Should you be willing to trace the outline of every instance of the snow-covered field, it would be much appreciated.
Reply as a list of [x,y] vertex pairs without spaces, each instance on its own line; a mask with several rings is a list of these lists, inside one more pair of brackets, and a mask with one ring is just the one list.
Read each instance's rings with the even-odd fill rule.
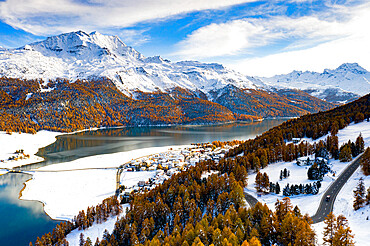
[[80,235],[82,232],[84,236],[85,241],[86,240],[88,236],[91,240],[93,244],[95,243],[97,238],[102,239],[105,230],[106,230],[110,233],[113,231],[115,222],[117,221],[117,217],[120,217],[124,215],[125,209],[129,206],[128,204],[124,204],[123,206],[122,204],[123,212],[119,216],[115,216],[111,217],[106,221],[103,223],[99,224],[95,223],[90,227],[85,230],[80,230],[76,229],[69,233],[66,238],[69,243],[69,245],[73,246],[75,245],[79,245]]
[[[89,206],[96,205],[106,198],[114,194],[116,186],[116,172],[114,168],[136,158],[166,151],[170,148],[184,148],[190,146],[170,146],[142,149],[125,152],[87,157],[64,163],[55,164],[31,171],[33,178],[26,183],[26,187],[22,193],[21,199],[28,200],[37,200],[43,202],[46,213],[55,219],[71,220],[80,210],[84,210]],[[55,141],[55,137],[58,133],[42,131],[35,135],[14,133],[10,135],[0,132],[0,159],[6,159],[13,155],[15,150],[24,149],[25,154],[31,154],[29,159],[14,162],[0,163],[5,167],[19,166],[41,160],[35,154],[39,148],[47,145]],[[348,219],[351,227],[355,234],[355,239],[359,245],[365,245],[368,235],[365,224],[369,225],[365,215],[370,215],[370,208],[364,208],[354,212],[352,208],[353,194],[352,192],[362,172],[358,170],[338,195],[337,200],[334,206],[335,215],[344,214]],[[269,166],[261,171],[268,174],[272,182],[279,182],[281,189],[287,184],[312,183],[307,178],[307,167],[299,167],[293,162],[280,162]],[[292,205],[298,205],[303,213],[314,215],[322,195],[335,178],[330,175],[324,177],[319,195],[300,195],[291,197]],[[352,124],[338,133],[339,145],[349,140],[354,141],[361,131],[366,146],[370,146],[370,122],[363,122],[356,124]],[[156,171],[144,171],[140,172],[127,172],[122,174],[121,184],[129,187],[138,183],[138,181],[145,180],[155,176]],[[93,225],[90,229],[83,231],[85,238],[89,236],[94,243],[97,237],[101,238],[105,228],[111,231],[117,218],[111,218],[106,223]],[[277,199],[283,199],[282,195],[274,195],[270,194],[257,198],[273,209]],[[338,174],[343,170],[348,163],[331,160],[332,169]],[[256,196],[254,185],[255,174],[250,174],[246,191]],[[76,230],[71,233],[67,239],[72,245],[78,245],[80,231]],[[286,168],[290,171],[290,177],[279,181],[280,170]],[[319,240],[322,236],[321,233],[323,225],[322,223],[314,225],[317,230]],[[75,170],[75,169],[106,168],[108,169]],[[370,178],[365,180],[367,188],[370,184]]]
[[[367,245],[369,239],[368,226],[370,226],[370,207],[363,208],[355,212],[352,207],[353,201],[353,191],[357,184],[359,178],[364,176],[359,168],[342,189],[339,193],[334,204],[334,214],[337,216],[342,214],[348,219],[349,224],[355,235],[355,239],[358,245]],[[266,172],[269,176],[271,182],[279,182],[282,191],[287,183],[292,184],[305,184],[314,182],[307,179],[307,173],[308,167],[297,166],[294,162],[282,162],[271,164],[264,169],[261,169],[261,173]],[[323,179],[320,191],[317,195],[299,195],[290,197],[292,204],[298,206],[303,214],[307,213],[311,216],[315,214],[323,194],[335,178],[331,174],[327,174]],[[370,123],[365,121],[357,124],[353,123],[338,132],[338,136],[339,146],[349,140],[354,142],[360,133],[362,133],[366,147],[370,147]],[[274,194],[263,195],[257,199],[267,204],[269,208],[275,210],[274,205],[278,198],[280,201],[283,197],[282,192],[278,195]],[[254,185],[256,174],[255,173],[248,175],[248,185],[244,190],[257,198],[257,194]],[[330,163],[337,176],[349,164],[330,159]],[[323,222],[314,225],[320,243],[322,243],[322,230],[324,226]],[[285,167],[290,171],[290,176],[280,181],[279,179],[280,173]],[[370,177],[366,177],[365,182],[366,189],[370,186]],[[311,139],[303,139],[311,143],[315,142]],[[326,136],[323,137],[314,141],[324,140]],[[369,216],[369,220],[365,219]]]
[[[11,168],[16,166],[24,165],[44,160],[42,158],[35,155],[39,148],[46,146],[52,143],[56,140],[56,136],[62,133],[47,131],[40,131],[33,135],[25,133],[13,133],[10,135],[0,131],[0,160],[3,160],[5,162],[0,162],[0,168]],[[8,161],[8,157],[15,156],[14,151],[23,149],[25,154],[29,154],[30,158],[14,161]]]
[[[156,147],[96,156],[81,158],[70,162],[62,163],[46,166],[30,172],[33,176],[32,179],[26,182],[26,186],[22,193],[21,199],[26,200],[37,200],[43,203],[45,212],[53,219],[71,220],[79,211],[84,210],[89,206],[97,205],[104,199],[114,194],[116,187],[116,169],[104,169],[76,170],[76,169],[99,168],[116,167],[129,161],[136,158],[152,154],[168,151],[169,148],[176,149],[185,146],[168,146],[166,147]],[[121,177],[121,183],[127,187],[135,185],[140,181],[145,181],[156,176],[156,171],[142,171],[140,172],[124,172]]]

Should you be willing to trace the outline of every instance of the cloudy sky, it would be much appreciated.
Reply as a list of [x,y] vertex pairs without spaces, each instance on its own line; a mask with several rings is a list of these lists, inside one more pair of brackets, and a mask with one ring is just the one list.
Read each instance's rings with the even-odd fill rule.
[[336,0],[289,0],[285,1],[275,0],[267,1],[247,0],[101,0],[0,0],[0,46],[7,48],[19,47],[32,42],[41,40],[48,36],[79,30],[87,32],[98,31],[104,34],[118,35],[125,43],[132,46],[146,56],[160,55],[171,60],[195,60],[221,63],[249,75],[267,76],[289,72],[293,70],[308,70],[321,72],[325,68],[335,68],[345,62],[356,62],[370,71],[370,2],[366,0],[350,0],[346,1]]

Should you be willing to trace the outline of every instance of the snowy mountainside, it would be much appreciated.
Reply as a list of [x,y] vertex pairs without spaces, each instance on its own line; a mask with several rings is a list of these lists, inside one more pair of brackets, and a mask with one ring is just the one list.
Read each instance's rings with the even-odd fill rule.
[[41,78],[45,80],[60,78],[66,78],[71,80],[101,77],[106,77],[114,81],[116,85],[121,91],[129,93],[136,90],[147,92],[152,92],[158,90],[164,90],[175,87],[180,87],[192,90],[201,90],[206,93],[212,89],[219,89],[230,83],[241,88],[257,88],[246,76],[228,69],[219,64],[209,64],[192,61],[185,61],[173,63],[158,56],[147,58],[133,48],[126,45],[116,36],[103,35],[97,32],[88,33],[81,31],[50,37],[45,40],[27,45],[16,49],[0,50],[0,75],[8,77],[27,79],[36,79]]
[[336,102],[352,100],[360,96],[362,96],[370,92],[370,72],[369,72],[356,63],[344,63],[337,68],[332,70],[330,69],[326,69],[321,73],[306,71],[305,72],[299,71],[294,71],[288,74],[278,75],[269,78],[263,77],[259,77],[259,79],[264,82],[260,85],[266,88],[275,88],[279,89],[284,88],[293,88],[302,90],[307,92],[313,96],[332,102]]

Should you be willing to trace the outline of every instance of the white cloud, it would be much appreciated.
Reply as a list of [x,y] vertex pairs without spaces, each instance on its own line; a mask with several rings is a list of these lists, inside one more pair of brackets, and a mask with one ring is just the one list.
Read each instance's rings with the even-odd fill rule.
[[195,59],[228,55],[236,55],[241,52],[251,53],[254,48],[268,45],[277,41],[291,38],[296,40],[290,47],[297,47],[302,46],[302,40],[310,39],[310,42],[305,42],[311,45],[316,42],[319,42],[336,37],[340,37],[347,34],[348,30],[342,26],[342,24],[335,21],[320,20],[317,16],[307,16],[296,18],[292,18],[284,16],[278,16],[265,19],[252,18],[248,18],[240,20],[234,20],[226,23],[216,24],[211,24],[201,28],[188,35],[186,39],[178,44],[179,51],[175,54],[190,59]]
[[262,57],[257,57],[231,62],[229,57],[228,65],[246,74],[265,76],[289,72],[293,70],[306,70],[321,71],[325,68],[330,67],[334,68],[344,62],[357,62],[370,69],[370,34],[367,30],[370,22],[370,2],[356,7],[345,7],[333,4],[330,11],[316,15],[293,18],[285,16],[276,16],[268,18],[247,18],[219,24],[213,24],[200,28],[192,33],[183,41],[178,44],[178,50],[175,55],[188,59],[212,59],[224,60],[223,56],[247,56],[256,56],[255,51],[257,47],[265,48],[267,55]]
[[127,27],[136,23],[156,19],[160,19],[188,12],[209,9],[218,9],[245,2],[251,2],[256,0],[230,0],[226,1],[222,0],[145,0],[112,0],[108,1],[102,0],[91,0],[86,2],[71,0],[7,0],[0,3],[0,19],[13,27],[38,35],[53,34],[81,29],[88,31],[105,28],[123,27]]
[[319,44],[313,47],[291,51],[285,51],[266,56],[240,60],[228,65],[231,67],[248,75],[267,76],[272,76],[276,74],[288,73],[294,70],[307,70],[321,72],[326,68],[335,68],[345,62],[357,62],[366,69],[370,71],[370,32],[367,31],[370,20],[370,15],[368,14],[370,10],[370,4],[345,11],[351,14],[352,18],[343,23],[338,23],[337,27],[332,31],[340,30],[341,37]]

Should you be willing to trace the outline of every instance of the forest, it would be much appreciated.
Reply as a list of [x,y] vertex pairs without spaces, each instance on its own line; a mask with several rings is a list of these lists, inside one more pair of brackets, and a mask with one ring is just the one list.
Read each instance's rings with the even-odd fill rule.
[[[370,106],[370,94],[349,104],[324,112],[306,115],[299,118],[290,120],[251,140],[241,143],[218,162],[211,160],[202,161],[185,171],[174,175],[152,190],[134,194],[130,198],[130,205],[125,214],[116,223],[112,233],[105,232],[103,238],[85,240],[81,236],[81,245],[92,245],[92,241],[97,245],[235,245],[315,245],[317,237],[312,229],[310,217],[301,213],[298,207],[293,207],[288,197],[276,202],[274,211],[270,210],[267,206],[260,203],[251,208],[245,208],[243,189],[247,183],[248,172],[258,171],[270,164],[281,160],[291,161],[300,156],[320,152],[324,146],[332,155],[340,156],[340,150],[336,133],[352,122],[358,123],[364,120],[369,120]],[[323,240],[331,245],[354,245],[353,238],[346,218],[329,214],[325,221],[324,236]],[[325,140],[313,145],[301,142],[297,145],[285,143],[295,137],[310,137],[316,139],[328,133],[332,133]],[[67,245],[63,236],[67,231],[60,237],[51,236],[54,245]],[[213,174],[206,178],[202,178],[202,173],[217,170],[219,174]],[[38,241],[37,245],[48,245],[43,239],[45,235]],[[268,178],[262,174],[261,182],[268,184]],[[88,215],[84,221],[90,221]],[[214,143],[222,146],[221,142]]]
[[47,130],[65,132],[100,127],[177,124],[191,124],[229,122],[238,120],[245,121],[255,121],[263,117],[298,116],[332,108],[334,105],[315,98],[304,92],[292,90],[288,93],[270,92],[259,90],[244,90],[233,88],[234,90],[212,100],[202,92],[189,90],[177,87],[162,91],[148,92],[134,91],[125,94],[121,92],[111,80],[104,78],[97,78],[89,80],[77,80],[73,82],[63,79],[58,79],[54,81],[32,80],[25,80],[0,77],[0,130],[9,132],[21,132],[34,133],[40,130]]

